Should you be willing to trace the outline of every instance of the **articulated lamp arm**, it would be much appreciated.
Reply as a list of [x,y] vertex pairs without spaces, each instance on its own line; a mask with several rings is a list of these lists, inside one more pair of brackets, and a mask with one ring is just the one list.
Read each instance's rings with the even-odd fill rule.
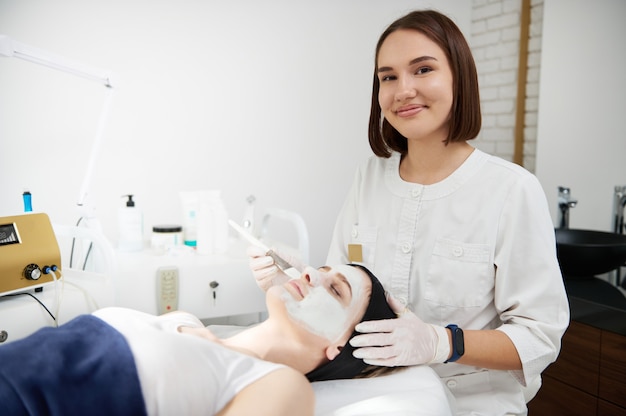
[[11,57],[18,58],[79,76],[102,84],[109,88],[113,87],[111,80],[111,75],[108,71],[87,66],[75,61],[70,60],[60,56],[49,53],[13,40],[7,36],[0,34],[0,56]]
[[[92,147],[87,167],[86,173],[84,177],[77,205],[83,208],[88,191],[95,162],[99,153],[102,140],[102,135],[106,122],[111,104],[113,86],[110,71],[90,67],[82,64],[15,41],[5,35],[0,34],[0,56],[19,58],[25,60],[78,76],[101,84],[107,87],[104,104],[99,120],[95,138]],[[90,216],[89,211],[86,216]]]

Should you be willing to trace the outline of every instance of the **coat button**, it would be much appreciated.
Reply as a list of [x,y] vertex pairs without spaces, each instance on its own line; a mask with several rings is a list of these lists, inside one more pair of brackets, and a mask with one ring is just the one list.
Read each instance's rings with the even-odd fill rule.
[[411,252],[412,246],[410,243],[405,243],[404,245],[403,243],[402,250],[404,254]]
[[453,251],[453,255],[457,257],[459,257],[463,255],[463,249],[464,248],[456,246],[458,247],[454,247]]
[[358,235],[358,230],[354,229],[353,229],[351,233],[352,238],[356,238]]
[[421,194],[421,189],[417,188],[413,188],[411,192],[412,197],[416,198],[420,196]]
[[447,381],[446,384],[448,388],[454,388],[458,385],[457,384],[456,380],[452,379],[451,379]]

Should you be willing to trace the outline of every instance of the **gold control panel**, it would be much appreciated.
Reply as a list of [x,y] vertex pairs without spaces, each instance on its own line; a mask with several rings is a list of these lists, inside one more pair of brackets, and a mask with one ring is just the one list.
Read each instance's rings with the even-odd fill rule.
[[22,215],[5,217],[0,217],[0,295],[12,293],[38,288],[54,281],[51,271],[53,271],[58,279],[61,274],[61,259],[58,243],[48,216],[43,213],[31,213]]

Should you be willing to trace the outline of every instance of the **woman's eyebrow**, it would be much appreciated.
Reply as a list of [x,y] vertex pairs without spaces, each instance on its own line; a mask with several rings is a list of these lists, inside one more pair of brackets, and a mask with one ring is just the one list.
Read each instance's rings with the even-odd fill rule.
[[[421,56],[413,59],[409,62],[409,66],[413,65],[420,62],[429,60],[433,60],[437,61],[438,60],[434,57],[425,55],[426,56]],[[393,68],[388,66],[383,66],[385,67],[379,67],[377,71],[378,73],[387,72],[393,70]]]

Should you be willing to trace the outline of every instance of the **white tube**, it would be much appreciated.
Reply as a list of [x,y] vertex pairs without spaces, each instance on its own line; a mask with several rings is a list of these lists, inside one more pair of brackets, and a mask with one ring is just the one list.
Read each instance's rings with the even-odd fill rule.
[[189,246],[196,247],[198,254],[207,255],[226,252],[229,244],[228,235],[228,214],[223,203],[220,190],[202,190],[200,191],[186,191],[180,192],[181,200],[183,211],[183,226],[184,244]]
[[182,209],[183,239],[185,245],[192,247],[197,247],[198,219],[200,199],[200,192],[196,191],[180,191],[180,197]]

